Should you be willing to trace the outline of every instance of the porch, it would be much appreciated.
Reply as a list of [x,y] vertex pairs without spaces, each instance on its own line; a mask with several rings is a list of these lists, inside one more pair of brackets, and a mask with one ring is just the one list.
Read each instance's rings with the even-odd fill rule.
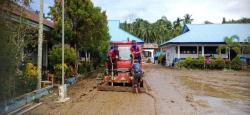
[[[190,57],[194,58],[198,58],[200,56],[212,56],[216,58],[220,57],[219,56],[218,52],[217,54],[217,49],[219,45],[177,45],[176,47],[176,51],[175,58],[180,59]],[[223,58],[228,58],[228,53],[223,50],[222,49],[221,56]]]
[[161,51],[166,54],[166,66],[171,66],[177,61],[181,59],[184,59],[189,57],[193,58],[197,58],[201,56],[211,56],[217,58],[220,56],[223,58],[226,59],[228,58],[228,53],[223,50],[221,51],[221,55],[218,54],[217,52],[217,48],[218,48],[220,44],[186,44],[181,44],[177,45],[169,45],[161,48]]

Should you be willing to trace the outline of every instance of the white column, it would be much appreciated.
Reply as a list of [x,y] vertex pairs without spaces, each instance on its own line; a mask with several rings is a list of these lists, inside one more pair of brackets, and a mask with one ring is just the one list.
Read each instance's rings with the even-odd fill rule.
[[204,56],[204,45],[202,45],[202,56]]
[[153,64],[154,60],[154,50],[152,50],[151,53],[151,61]]
[[88,58],[87,54],[87,50],[85,53],[85,62],[87,62],[87,56]]
[[88,62],[90,62],[90,51],[88,54]]
[[180,46],[178,44],[177,49],[177,58],[180,59]]
[[199,46],[197,44],[197,58],[199,58]]

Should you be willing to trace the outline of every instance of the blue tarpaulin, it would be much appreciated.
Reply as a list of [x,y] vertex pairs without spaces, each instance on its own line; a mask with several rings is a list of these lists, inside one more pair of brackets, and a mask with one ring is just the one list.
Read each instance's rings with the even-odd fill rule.
[[155,57],[159,57],[161,54],[161,52],[156,52]]

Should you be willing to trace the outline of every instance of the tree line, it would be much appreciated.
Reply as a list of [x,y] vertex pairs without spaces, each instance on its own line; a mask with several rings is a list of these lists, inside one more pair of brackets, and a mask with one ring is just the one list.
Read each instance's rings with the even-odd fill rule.
[[146,44],[147,43],[155,43],[160,44],[173,38],[181,34],[183,26],[186,24],[191,24],[194,19],[192,19],[192,15],[188,14],[187,14],[182,17],[184,18],[179,18],[179,17],[174,21],[172,22],[167,19],[168,18],[164,16],[159,19],[155,22],[151,23],[149,21],[139,18],[138,18],[133,22],[129,23],[126,21],[120,25],[122,29],[144,40]]
[[223,16],[222,24],[226,24],[235,23],[250,23],[250,18],[248,18],[244,17],[237,20],[232,19],[230,20],[226,20],[225,16],[224,18]]
[[[192,15],[188,14],[185,14],[182,19],[178,17],[175,21],[172,22],[167,19],[167,17],[163,16],[155,22],[151,23],[148,21],[140,18],[134,19],[136,20],[130,23],[129,23],[126,21],[120,24],[120,27],[126,31],[140,38],[146,42],[144,43],[155,43],[160,44],[173,38],[181,34],[183,27],[186,24],[190,24],[193,22]],[[230,19],[232,20],[226,20],[225,16],[222,21],[222,24],[239,23],[250,23],[250,18],[246,18],[244,17],[240,19],[236,20]],[[205,21],[204,24],[213,24],[213,22],[207,21]]]

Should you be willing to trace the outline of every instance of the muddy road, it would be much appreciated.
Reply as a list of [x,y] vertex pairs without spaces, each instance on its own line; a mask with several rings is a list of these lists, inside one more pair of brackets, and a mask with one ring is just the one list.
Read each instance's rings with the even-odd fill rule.
[[210,107],[207,101],[195,100],[194,95],[196,91],[186,87],[178,77],[190,73],[190,71],[183,72],[179,70],[171,69],[160,66],[161,65],[145,64],[145,81],[149,84],[150,88],[148,94],[144,93],[139,94],[135,94],[130,92],[109,92],[97,91],[96,86],[95,76],[94,75],[76,83],[75,85],[69,87],[68,94],[71,100],[64,103],[57,103],[58,97],[56,92],[41,99],[41,100],[44,103],[26,114],[33,115],[46,115],[50,114],[75,115],[81,114],[79,115],[202,115],[206,114],[219,115],[223,114],[223,112],[217,112],[214,108]]

